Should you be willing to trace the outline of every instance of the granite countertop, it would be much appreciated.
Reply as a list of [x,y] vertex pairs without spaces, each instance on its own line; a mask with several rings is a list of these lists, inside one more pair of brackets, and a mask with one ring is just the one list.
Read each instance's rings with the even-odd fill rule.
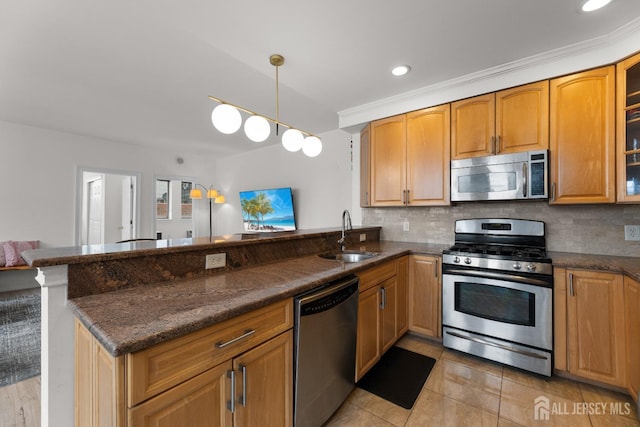
[[[292,297],[329,282],[410,253],[440,256],[450,245],[380,241],[358,246],[359,250],[379,252],[379,256],[357,263],[343,263],[339,261],[326,259],[313,255],[290,259],[211,276],[165,282],[82,297],[70,300],[69,305],[73,312],[113,356],[141,350],[153,345],[203,328],[286,298]],[[556,267],[581,268],[622,273],[640,281],[640,262],[637,258],[613,256],[548,252]]]
[[[165,254],[174,254],[192,251],[196,249],[221,249],[246,245],[251,245],[257,242],[266,243],[285,240],[292,241],[305,239],[311,236],[327,236],[340,231],[340,228],[330,228],[289,231],[274,233],[242,233],[209,237],[172,239],[168,240],[142,240],[118,243],[34,249],[22,252],[21,255],[30,267],[42,267],[58,265],[65,265],[101,261],[110,261],[138,256]],[[354,226],[348,232],[352,233],[381,228],[379,227]]]
[[68,304],[76,316],[114,357],[141,349],[214,324],[267,305],[302,293],[329,282],[410,253],[440,255],[447,245],[437,245],[391,242],[370,242],[365,245],[358,246],[358,250],[380,252],[378,256],[356,263],[348,263],[327,259],[314,255],[291,259],[212,276],[166,282],[72,299]]
[[578,268],[603,271],[626,274],[635,280],[640,281],[640,258],[636,257],[630,257],[590,254],[555,252],[551,251],[547,253],[552,260],[554,267],[559,268]]

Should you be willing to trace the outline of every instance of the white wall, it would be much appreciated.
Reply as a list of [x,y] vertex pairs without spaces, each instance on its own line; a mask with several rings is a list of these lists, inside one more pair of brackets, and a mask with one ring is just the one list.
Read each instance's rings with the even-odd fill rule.
[[[154,188],[155,175],[191,176],[199,182],[215,182],[215,163],[212,156],[206,153],[190,152],[183,150],[158,149],[54,131],[0,121],[0,240],[40,240],[42,247],[72,246],[74,241],[76,182],[76,167],[90,167],[130,173],[140,173],[139,193],[141,210],[138,237],[156,237],[153,222],[155,193]],[[198,227],[203,235],[208,233],[206,222]],[[184,164],[178,164],[176,159],[179,154],[184,160]]]
[[[343,131],[337,130],[320,135],[323,143],[323,151],[318,157],[312,158],[305,156],[302,152],[290,153],[279,145],[273,145],[241,155],[218,159],[217,164],[218,179],[216,184],[226,197],[226,204],[214,206],[214,222],[217,226],[213,234],[230,234],[243,232],[242,217],[238,191],[265,189],[279,187],[292,187],[293,191],[297,225],[299,229],[338,227],[341,223],[341,214],[344,209],[352,209],[351,136]],[[359,156],[359,152],[353,152],[354,162]]]

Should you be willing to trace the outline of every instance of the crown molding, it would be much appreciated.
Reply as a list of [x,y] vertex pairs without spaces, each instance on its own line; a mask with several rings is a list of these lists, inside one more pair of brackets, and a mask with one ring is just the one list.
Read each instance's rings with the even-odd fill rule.
[[640,17],[608,34],[525,58],[403,93],[344,110],[338,112],[339,128],[358,129],[365,123],[374,120],[449,102],[477,95],[563,75],[616,62],[638,51],[640,46]]

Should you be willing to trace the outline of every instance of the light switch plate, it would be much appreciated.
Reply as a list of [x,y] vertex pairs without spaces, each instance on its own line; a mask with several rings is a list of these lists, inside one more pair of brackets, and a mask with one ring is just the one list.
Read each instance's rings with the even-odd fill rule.
[[226,266],[226,253],[217,253],[215,254],[210,254],[206,255],[205,269],[221,268]]
[[366,241],[366,233],[361,233],[359,237],[360,242],[362,242]]
[[410,225],[409,221],[404,221],[403,224],[403,231],[408,232],[406,231],[410,231]]
[[625,225],[625,240],[632,241],[640,241],[640,225]]

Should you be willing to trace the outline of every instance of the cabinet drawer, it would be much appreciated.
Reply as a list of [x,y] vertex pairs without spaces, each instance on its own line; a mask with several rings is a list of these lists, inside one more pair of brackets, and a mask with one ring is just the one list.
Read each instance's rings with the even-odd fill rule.
[[382,282],[387,279],[397,275],[397,259],[379,266],[357,273],[360,281],[359,286],[359,291],[362,292]]
[[189,334],[151,347],[147,349],[127,355],[126,364],[128,392],[128,406],[132,407],[141,402],[193,377],[293,327],[293,315],[292,300],[288,299]]

